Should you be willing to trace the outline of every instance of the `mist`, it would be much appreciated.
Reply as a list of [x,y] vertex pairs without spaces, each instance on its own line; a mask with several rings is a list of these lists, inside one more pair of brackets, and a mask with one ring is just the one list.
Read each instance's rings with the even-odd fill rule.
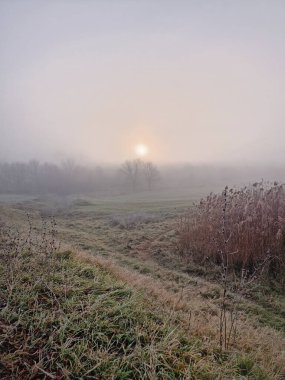
[[0,0],[0,379],[135,379],[285,379],[285,49],[285,0]]
[[281,1],[241,1],[237,2],[219,1],[145,1],[141,2],[125,1],[8,1],[2,0],[0,7],[0,161],[27,161],[31,159],[58,162],[71,157],[80,162],[118,164],[127,159],[137,158],[133,147],[140,142],[149,147],[148,159],[160,163],[225,164],[281,164],[285,157],[284,100],[285,83],[284,70],[285,57],[284,36],[285,29],[284,20],[285,3]]

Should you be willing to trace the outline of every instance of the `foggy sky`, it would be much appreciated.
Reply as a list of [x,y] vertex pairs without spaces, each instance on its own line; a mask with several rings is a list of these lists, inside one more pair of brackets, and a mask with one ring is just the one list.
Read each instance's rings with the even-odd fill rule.
[[281,0],[223,0],[193,1],[137,0],[68,0],[32,1],[0,0],[0,160],[15,160],[37,158],[41,160],[61,160],[72,155],[75,159],[102,162],[117,162],[134,157],[133,146],[138,143],[148,144],[150,151],[149,158],[158,162],[283,162],[285,155],[285,43],[285,1]]

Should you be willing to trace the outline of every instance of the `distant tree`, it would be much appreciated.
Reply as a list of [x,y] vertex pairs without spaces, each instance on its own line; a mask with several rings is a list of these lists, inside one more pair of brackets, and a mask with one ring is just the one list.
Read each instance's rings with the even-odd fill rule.
[[39,191],[39,175],[40,165],[38,161],[34,159],[33,158],[27,165],[27,172],[28,186],[29,192],[33,193],[32,194],[40,192]]
[[61,166],[64,172],[71,174],[74,174],[77,168],[77,165],[74,160],[70,158],[63,161],[62,160]]
[[157,178],[157,170],[152,163],[145,163],[138,159],[126,161],[120,168],[113,166],[101,168],[102,167],[91,165],[83,165],[72,160],[67,160],[59,164],[47,162],[43,163],[33,160],[26,162],[0,162],[0,193],[23,194],[57,194],[61,195],[94,193],[103,194],[119,194],[125,186],[126,181],[132,191],[136,191],[140,188],[146,187],[146,182],[148,188],[152,189],[154,183]]
[[133,191],[137,190],[140,172],[141,172],[142,164],[141,160],[137,159],[135,160],[129,160],[125,161],[121,168],[121,170],[125,176],[127,180],[131,185]]
[[159,176],[159,172],[156,166],[151,162],[145,162],[143,165],[143,174],[145,178],[147,185],[148,190],[151,191],[155,182],[158,180]]

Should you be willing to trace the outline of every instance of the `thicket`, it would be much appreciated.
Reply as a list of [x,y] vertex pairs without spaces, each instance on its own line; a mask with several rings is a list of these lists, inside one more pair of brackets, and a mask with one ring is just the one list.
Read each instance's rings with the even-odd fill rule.
[[272,184],[263,182],[263,181],[240,189],[227,188],[220,194],[211,194],[196,205],[180,218],[177,228],[179,250],[183,254],[201,262],[210,262],[219,265],[224,261],[223,255],[227,252],[227,264],[230,270],[240,273],[244,271],[254,273],[260,265],[267,264],[263,271],[283,282],[285,263],[285,186],[276,182]]
[[253,284],[257,282],[262,274],[266,273],[268,278],[274,277],[284,287],[285,253],[285,190],[283,185],[276,183],[272,184],[261,182],[245,187],[240,190],[225,188],[222,194],[210,194],[207,198],[202,200],[184,216],[180,218],[177,229],[178,237],[178,246],[181,253],[195,261],[201,263],[214,265],[220,272],[219,282],[221,287],[221,296],[219,302],[219,338],[220,348],[227,350],[235,340],[237,331],[237,322],[239,318],[239,310],[243,298],[249,295]]

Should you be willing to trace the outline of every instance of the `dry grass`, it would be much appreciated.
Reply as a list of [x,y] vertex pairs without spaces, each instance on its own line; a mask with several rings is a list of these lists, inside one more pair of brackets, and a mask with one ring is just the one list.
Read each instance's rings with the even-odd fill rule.
[[249,295],[253,286],[262,275],[267,274],[267,278],[278,280],[280,286],[284,286],[285,254],[285,190],[282,185],[277,184],[271,185],[262,182],[239,190],[225,188],[221,195],[210,194],[206,199],[202,199],[199,204],[186,215],[180,218],[177,228],[178,240],[178,245],[180,252],[197,262],[202,262],[207,267],[214,264],[220,273],[219,281],[221,288],[221,293],[219,305],[219,344],[221,349],[227,350],[237,338],[238,321],[241,316],[240,309],[244,297]]
[[[59,221],[66,241],[85,245],[89,247],[91,253],[78,250],[74,256],[64,261],[66,277],[70,278],[70,285],[76,283],[74,290],[79,296],[71,306],[69,310],[70,315],[82,313],[82,308],[77,312],[77,303],[86,305],[86,320],[90,323],[89,310],[94,310],[95,299],[90,296],[90,290],[94,285],[94,279],[87,279],[85,269],[90,269],[103,284],[106,278],[109,287],[118,285],[129,291],[137,302],[129,304],[131,309],[127,308],[123,318],[128,318],[128,313],[135,312],[140,334],[150,335],[148,328],[149,319],[153,316],[163,330],[174,331],[176,348],[170,351],[173,359],[177,356],[179,344],[185,344],[180,338],[182,334],[190,345],[186,345],[188,352],[194,360],[190,369],[176,359],[171,364],[173,370],[181,365],[186,372],[177,372],[161,378],[202,379],[240,379],[241,375],[249,379],[280,379],[285,375],[284,335],[268,327],[261,326],[256,319],[247,317],[245,313],[241,311],[239,331],[235,344],[229,353],[221,354],[217,348],[218,328],[218,307],[220,292],[219,286],[202,278],[193,277],[177,268],[185,266],[185,261],[173,255],[168,257],[165,263],[162,259],[169,244],[169,238],[177,238],[171,233],[172,222],[150,223],[139,229],[127,231],[118,227],[110,228],[109,218],[95,219],[96,213],[87,213],[70,217]],[[172,343],[166,342],[165,346],[151,345],[151,354],[135,362],[134,367],[140,366],[139,378],[160,378],[154,371],[159,360],[165,358],[164,354]],[[122,362],[120,352],[116,352],[112,355],[104,352],[109,372],[105,372],[105,367],[92,378],[116,378],[111,371],[118,371]],[[104,322],[113,324],[113,318],[103,312],[106,305],[101,309]],[[106,294],[105,302],[112,301],[112,295],[103,287],[102,294]],[[83,329],[82,335],[85,343],[89,341],[87,335],[91,331]],[[57,313],[51,308],[49,318],[57,318]],[[73,373],[74,366],[71,362],[67,373]],[[77,286],[81,280],[87,281],[83,288]],[[38,328],[38,320],[34,319],[34,328]],[[45,328],[43,324],[40,334],[45,335]],[[126,242],[131,241],[132,248],[126,247]],[[127,355],[125,365],[133,358]],[[4,322],[4,330],[12,324]],[[71,335],[66,334],[64,338],[68,341]],[[63,287],[67,279],[62,277]],[[21,309],[17,316],[21,321]],[[159,250],[159,255],[151,256]],[[48,371],[48,367],[39,367]],[[70,265],[77,270],[70,270]],[[147,365],[143,366],[147,357]],[[84,291],[85,285],[89,291]],[[71,247],[64,247],[65,251]],[[115,299],[111,309],[117,301]],[[62,347],[58,346],[60,352]]]
[[150,223],[154,222],[158,220],[156,215],[148,213],[143,212],[140,212],[136,213],[129,213],[125,215],[115,215],[111,218],[110,225],[113,227],[117,226],[122,229],[132,229],[138,227],[143,224]]
[[[219,317],[218,314],[219,309],[218,304],[218,300],[209,299],[205,303],[205,298],[198,295],[197,290],[192,285],[186,286],[178,293],[171,290],[172,286],[166,289],[166,282],[162,282],[151,278],[150,276],[136,273],[118,265],[113,261],[98,257],[95,257],[85,252],[77,252],[78,257],[85,262],[94,264],[106,269],[119,279],[133,286],[138,289],[143,289],[149,298],[150,302],[154,302],[156,308],[167,315],[170,320],[175,321],[184,328],[188,336],[199,336],[203,341],[208,350],[212,352],[217,349]],[[239,327],[235,345],[232,350],[240,353],[249,353],[254,362],[259,364],[268,375],[270,379],[282,379],[285,374],[285,366],[284,335],[269,327],[262,327],[258,323],[242,314],[239,323]],[[204,281],[204,289],[200,287],[200,294],[212,292],[217,293],[217,286]]]
[[185,216],[180,219],[177,228],[179,249],[185,255],[189,255],[196,260],[205,261],[209,259],[218,264],[222,261],[221,256],[226,249],[229,254],[229,266],[236,271],[247,270],[252,273],[258,265],[270,257],[270,263],[267,267],[267,273],[278,278],[280,282],[284,283],[285,255],[285,186],[276,183],[272,185],[261,182],[239,190],[230,189],[226,188],[221,195],[211,194],[201,202]]
[[[43,234],[39,240],[31,241],[34,237],[31,233],[23,240],[17,230],[8,240],[4,232],[1,237],[0,265],[0,376],[2,380],[35,379],[188,379],[222,379],[227,371],[226,366],[219,366],[211,353],[207,353],[199,340],[183,337],[182,331],[165,316],[152,309],[142,293],[131,288],[99,263],[78,255],[74,256],[71,251],[51,250],[56,245],[52,224]],[[2,225],[1,232],[8,231]],[[234,372],[239,370],[236,366]]]

